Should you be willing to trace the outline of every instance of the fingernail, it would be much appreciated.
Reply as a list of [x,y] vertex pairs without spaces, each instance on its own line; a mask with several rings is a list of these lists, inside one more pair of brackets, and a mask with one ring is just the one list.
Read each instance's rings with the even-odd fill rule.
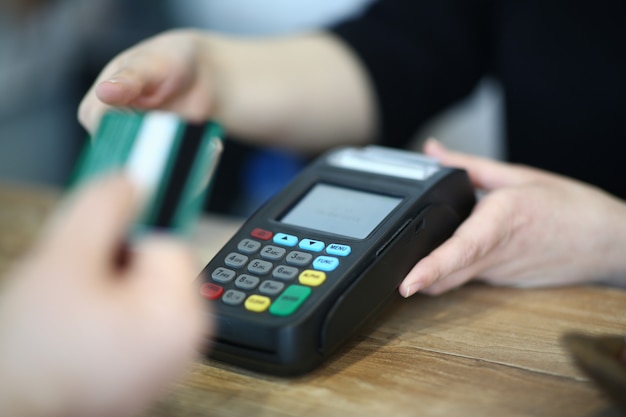
[[404,295],[403,293],[404,298],[406,298],[410,297],[410,289],[411,289],[410,285],[406,287],[406,290]]
[[126,77],[117,75],[114,75],[110,78],[103,81],[106,82],[113,84],[128,84],[132,82]]
[[414,284],[412,287],[412,285],[408,285],[406,288],[404,295],[403,293],[404,298],[408,298],[414,294],[419,290],[419,288],[418,286]]

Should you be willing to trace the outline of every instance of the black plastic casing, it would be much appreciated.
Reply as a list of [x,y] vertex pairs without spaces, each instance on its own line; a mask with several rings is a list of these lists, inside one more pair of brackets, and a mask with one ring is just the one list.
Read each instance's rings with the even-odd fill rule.
[[[269,312],[255,313],[246,310],[242,305],[231,306],[219,301],[213,301],[214,315],[217,319],[217,332],[211,344],[210,357],[251,370],[285,376],[299,375],[312,370],[332,353],[364,324],[376,315],[394,293],[405,276],[417,262],[446,240],[469,214],[475,203],[474,191],[464,170],[443,167],[423,181],[395,177],[336,167],[328,163],[327,156],[322,156],[306,168],[286,187],[251,216],[234,236],[206,266],[200,278],[211,283],[211,272],[224,264],[225,257],[232,252],[237,252],[237,245],[243,239],[249,238],[253,229],[260,228],[276,233],[281,232],[304,238],[349,245],[353,252],[345,259],[341,259],[338,269],[327,273],[327,281],[318,287],[314,287],[311,295],[295,313],[287,317],[273,316]],[[364,239],[355,239],[281,223],[279,219],[317,183],[322,183],[403,198],[402,202]],[[259,293],[253,290],[249,294]]]

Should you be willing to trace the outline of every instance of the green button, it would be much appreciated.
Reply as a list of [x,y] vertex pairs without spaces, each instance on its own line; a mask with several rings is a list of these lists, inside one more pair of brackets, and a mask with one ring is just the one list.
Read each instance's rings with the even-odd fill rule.
[[312,291],[311,288],[298,285],[291,285],[274,301],[269,310],[271,314],[279,316],[287,316],[293,314],[299,307],[310,295]]

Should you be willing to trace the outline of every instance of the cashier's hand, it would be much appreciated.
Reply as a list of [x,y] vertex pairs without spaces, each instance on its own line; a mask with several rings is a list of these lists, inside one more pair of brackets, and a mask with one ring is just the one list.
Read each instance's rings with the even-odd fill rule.
[[577,181],[526,166],[507,164],[449,151],[436,141],[427,141],[423,152],[439,160],[442,164],[465,168],[476,188],[486,191],[471,215],[446,242],[416,264],[401,284],[400,293],[407,298],[418,291],[429,294],[439,294],[459,286],[472,279],[482,280],[491,284],[530,287],[567,285],[595,281],[613,282],[626,277],[626,260],[623,249],[626,243],[626,204],[601,190]]
[[260,39],[248,39],[241,37],[228,37],[196,30],[173,30],[150,38],[122,52],[108,63],[82,101],[79,110],[79,120],[91,133],[95,130],[103,113],[110,107],[129,109],[172,111],[191,121],[201,122],[211,118],[219,121],[230,135],[257,144],[287,148],[305,153],[318,152],[337,145],[338,138],[346,145],[364,143],[375,134],[377,120],[372,89],[362,66],[344,44],[328,34],[318,33]]
[[180,31],[166,33],[146,40],[119,54],[102,70],[96,81],[84,98],[79,108],[79,120],[91,133],[95,130],[103,113],[110,107],[150,110],[157,109],[176,112],[188,119],[199,122],[205,121],[215,113],[215,87],[213,67],[204,44],[204,39],[199,33],[192,31]]
[[202,304],[191,284],[198,273],[188,247],[170,238],[155,236],[141,238],[126,257],[120,257],[120,246],[137,209],[137,195],[130,183],[119,175],[95,181],[68,198],[33,249],[2,282],[0,289],[0,415],[25,417],[88,416],[126,416],[135,414],[162,393],[193,359],[208,329]]

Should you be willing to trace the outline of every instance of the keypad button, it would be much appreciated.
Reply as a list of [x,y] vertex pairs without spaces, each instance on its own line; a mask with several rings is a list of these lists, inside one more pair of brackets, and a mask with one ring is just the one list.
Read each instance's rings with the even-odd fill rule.
[[251,231],[251,236],[260,240],[268,240],[272,238],[273,234],[272,232],[260,228],[256,228]]
[[289,280],[294,279],[297,275],[299,271],[296,267],[281,265],[275,268],[272,273],[272,277],[283,280]]
[[349,245],[339,244],[334,243],[329,245],[326,249],[326,253],[330,255],[341,256],[348,256],[351,252],[351,248]]
[[259,250],[260,246],[261,248],[261,243],[257,241],[250,239],[244,239],[239,242],[237,248],[241,253],[250,254],[254,253]]
[[259,275],[264,275],[270,272],[274,265],[270,262],[257,259],[253,259],[250,263],[247,268],[248,272]]
[[261,258],[275,261],[280,260],[284,256],[286,252],[286,248],[277,247],[279,246],[268,245],[263,248],[260,254]]
[[271,303],[270,298],[260,295],[254,294],[247,298],[244,305],[247,310],[258,313],[263,312],[268,309]]
[[211,276],[214,281],[222,283],[226,283],[232,280],[236,275],[235,271],[226,268],[220,267],[213,272]]
[[274,301],[269,310],[271,314],[279,316],[287,316],[293,314],[311,294],[312,290],[308,287],[296,285],[291,285]]
[[255,288],[259,284],[260,280],[259,278],[252,275],[242,274],[235,281],[235,287],[245,290],[251,290]]
[[299,278],[299,282],[304,285],[315,287],[321,285],[326,279],[326,275],[323,271],[309,270],[305,270],[300,274]]
[[296,266],[300,266],[302,267],[306,266],[310,263],[313,258],[313,254],[299,251],[291,251],[287,256],[285,260],[288,264]]
[[222,297],[222,301],[226,304],[233,305],[240,305],[245,299],[246,295],[243,291],[231,290],[226,291]]
[[280,293],[284,288],[285,284],[281,282],[270,280],[266,280],[260,285],[259,290],[262,294],[269,295],[276,295]]
[[[312,295],[313,287],[321,286],[328,278],[326,273],[336,269],[340,263],[338,258],[349,256],[352,250],[348,244],[332,243],[327,246],[325,242],[313,239],[305,239],[299,240],[297,236],[285,233],[276,233],[260,228],[256,228],[250,232],[250,237],[239,240],[236,250],[225,257],[223,267],[216,268],[211,275],[211,282],[204,283],[200,290],[202,297],[211,300],[221,299],[223,303],[233,306],[241,306],[251,312],[261,313],[267,311],[276,316],[290,316]],[[298,284],[288,286],[288,281]],[[266,274],[268,279],[262,279]]]
[[327,272],[332,271],[337,268],[339,264],[339,260],[335,257],[323,256],[319,256],[314,260],[312,265],[314,269]]
[[302,239],[299,244],[299,248],[310,251],[315,252],[320,252],[325,249],[324,248],[325,246],[324,242],[310,239]]
[[244,255],[235,252],[231,252],[230,254],[226,256],[225,261],[226,266],[228,266],[234,268],[240,268],[246,264],[248,260],[248,257]]
[[224,292],[224,288],[216,284],[210,283],[204,283],[201,287],[200,292],[201,290],[201,295],[205,298],[210,300],[214,300],[219,299]]
[[296,236],[290,235],[283,233],[278,233],[274,236],[273,241],[275,243],[284,246],[292,247],[297,245],[296,244],[298,243],[298,239]]

